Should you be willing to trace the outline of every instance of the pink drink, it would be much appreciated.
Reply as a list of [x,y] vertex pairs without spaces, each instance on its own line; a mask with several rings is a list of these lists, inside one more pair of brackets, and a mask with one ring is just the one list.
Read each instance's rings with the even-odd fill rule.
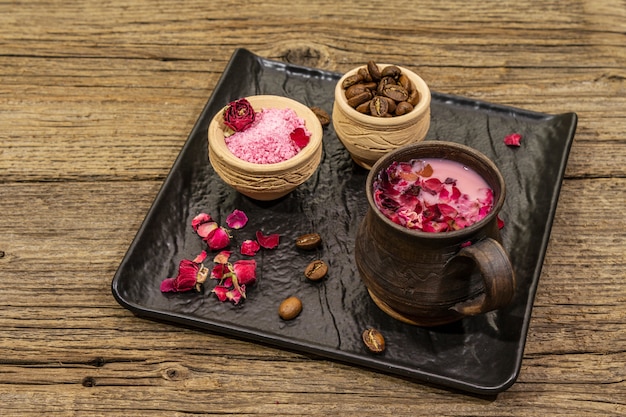
[[380,172],[373,184],[375,204],[391,221],[408,228],[430,232],[441,232],[459,230],[478,222],[490,212],[493,206],[493,191],[482,177],[469,167],[454,161],[436,158],[424,158],[401,162],[394,162],[388,167]]

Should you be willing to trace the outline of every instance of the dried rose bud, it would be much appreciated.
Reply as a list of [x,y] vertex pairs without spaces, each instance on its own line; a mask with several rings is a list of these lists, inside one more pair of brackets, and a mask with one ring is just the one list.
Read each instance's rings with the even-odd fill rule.
[[237,132],[246,130],[255,120],[255,112],[250,103],[247,99],[244,98],[231,102],[224,110],[223,116],[225,125]]

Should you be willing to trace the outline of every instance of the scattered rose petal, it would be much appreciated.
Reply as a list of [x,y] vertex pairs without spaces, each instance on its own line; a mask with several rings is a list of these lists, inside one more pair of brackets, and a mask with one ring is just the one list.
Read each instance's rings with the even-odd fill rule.
[[502,229],[505,225],[504,221],[498,216],[497,217],[497,224],[499,229]]
[[256,281],[256,270],[257,264],[255,260],[239,260],[233,264],[233,269],[236,276],[239,284],[243,285],[248,284],[253,285]]
[[216,285],[212,291],[212,292],[216,294],[218,300],[223,302],[227,300],[227,294],[229,290],[229,288],[221,285]]
[[253,256],[257,253],[260,248],[260,246],[258,242],[254,240],[246,240],[242,243],[240,251],[242,255]]
[[210,232],[204,239],[208,245],[211,250],[218,250],[222,249],[226,247],[230,244],[230,236],[226,230],[222,227],[217,227]]
[[199,214],[193,218],[191,224],[194,231],[197,231],[199,226],[204,223],[210,222],[212,220],[210,216],[211,215],[209,215],[205,213],[201,213]]
[[508,135],[504,138],[504,143],[509,146],[514,146],[519,147],[521,144],[522,135],[518,133],[513,133]]
[[464,248],[472,245],[472,242],[471,241],[467,241],[461,244],[461,248]]
[[244,212],[239,210],[235,209],[231,214],[227,216],[226,222],[227,226],[233,229],[239,229],[245,226],[248,221],[248,218]]
[[227,264],[222,264],[219,263],[215,264],[211,272],[210,276],[212,279],[221,280],[225,279],[226,274],[230,273],[230,270]]
[[219,227],[217,223],[216,222],[208,221],[210,222],[203,223],[197,226],[197,227],[196,231],[199,236],[203,238],[206,238],[211,232]]
[[240,301],[242,297],[246,299],[245,292],[245,285],[241,285],[240,287],[234,288],[231,290],[226,292],[226,297],[228,300],[233,302],[233,304],[237,305]]
[[275,234],[265,235],[260,231],[256,231],[256,237],[258,242],[260,246],[266,249],[273,249],[277,247],[279,243],[279,238],[280,238],[279,234]]
[[214,257],[213,262],[221,264],[225,264],[227,263],[229,258],[232,253],[231,251],[221,251]]
[[301,149],[303,148],[309,143],[310,135],[305,129],[299,127],[294,130],[290,135],[291,140],[294,142],[297,147]]
[[197,264],[201,264],[206,258],[207,256],[207,252],[203,250],[199,255],[197,255],[193,262]]

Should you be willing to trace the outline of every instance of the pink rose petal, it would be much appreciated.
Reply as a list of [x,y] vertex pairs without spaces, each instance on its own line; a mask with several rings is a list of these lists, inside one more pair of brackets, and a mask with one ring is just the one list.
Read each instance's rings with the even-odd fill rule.
[[218,250],[222,249],[226,247],[230,244],[230,237],[226,230],[221,227],[217,227],[210,232],[204,239],[208,245],[211,250]]
[[239,210],[235,209],[231,214],[227,216],[226,222],[227,226],[233,229],[239,229],[245,226],[248,221],[248,218],[244,212]]
[[238,283],[242,285],[247,284],[254,284],[256,281],[256,270],[257,264],[255,260],[239,260],[233,264],[233,269],[237,277]]
[[217,223],[215,222],[209,221],[211,222],[206,222],[201,224],[197,226],[196,231],[198,235],[202,238],[206,238],[211,232],[219,227]]
[[279,234],[275,234],[265,235],[260,231],[256,231],[256,237],[258,242],[261,247],[268,249],[273,249],[277,247],[279,243],[279,238],[280,238]]
[[232,253],[231,251],[221,251],[214,257],[213,262],[221,264],[225,264],[227,263],[229,258]]
[[504,143],[509,146],[514,146],[519,147],[521,144],[522,135],[518,133],[513,133],[508,135],[504,137]]
[[212,291],[214,293],[215,293],[219,301],[223,302],[227,300],[227,294],[229,290],[229,288],[221,285],[216,285]]
[[231,290],[226,292],[226,298],[234,304],[237,305],[240,301],[242,297],[244,298],[246,297],[245,292],[245,285],[242,285],[238,288],[234,288]]
[[309,143],[310,135],[305,129],[299,127],[294,130],[290,135],[291,140],[292,140],[299,149],[303,148]]
[[201,264],[206,258],[208,256],[206,251],[203,250],[199,255],[197,255],[193,262],[197,264]]
[[201,224],[206,223],[211,221],[211,216],[205,213],[201,213],[199,214],[193,218],[191,224],[194,231],[197,231],[198,228]]
[[230,272],[229,267],[225,264],[215,264],[211,272],[210,277],[217,280],[222,280],[226,274]]
[[260,250],[260,246],[258,242],[254,240],[246,240],[242,243],[240,251],[242,255],[253,256]]

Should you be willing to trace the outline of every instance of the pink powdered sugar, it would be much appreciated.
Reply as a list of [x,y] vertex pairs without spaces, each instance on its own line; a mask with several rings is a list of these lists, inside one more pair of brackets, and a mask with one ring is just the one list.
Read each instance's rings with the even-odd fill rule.
[[310,137],[310,133],[306,130],[304,122],[292,109],[263,109],[256,113],[255,122],[244,131],[235,133],[225,138],[225,142],[230,151],[239,158],[249,162],[261,164],[268,164],[282,162],[296,155],[300,150],[290,138],[290,133],[299,128],[303,128]]

